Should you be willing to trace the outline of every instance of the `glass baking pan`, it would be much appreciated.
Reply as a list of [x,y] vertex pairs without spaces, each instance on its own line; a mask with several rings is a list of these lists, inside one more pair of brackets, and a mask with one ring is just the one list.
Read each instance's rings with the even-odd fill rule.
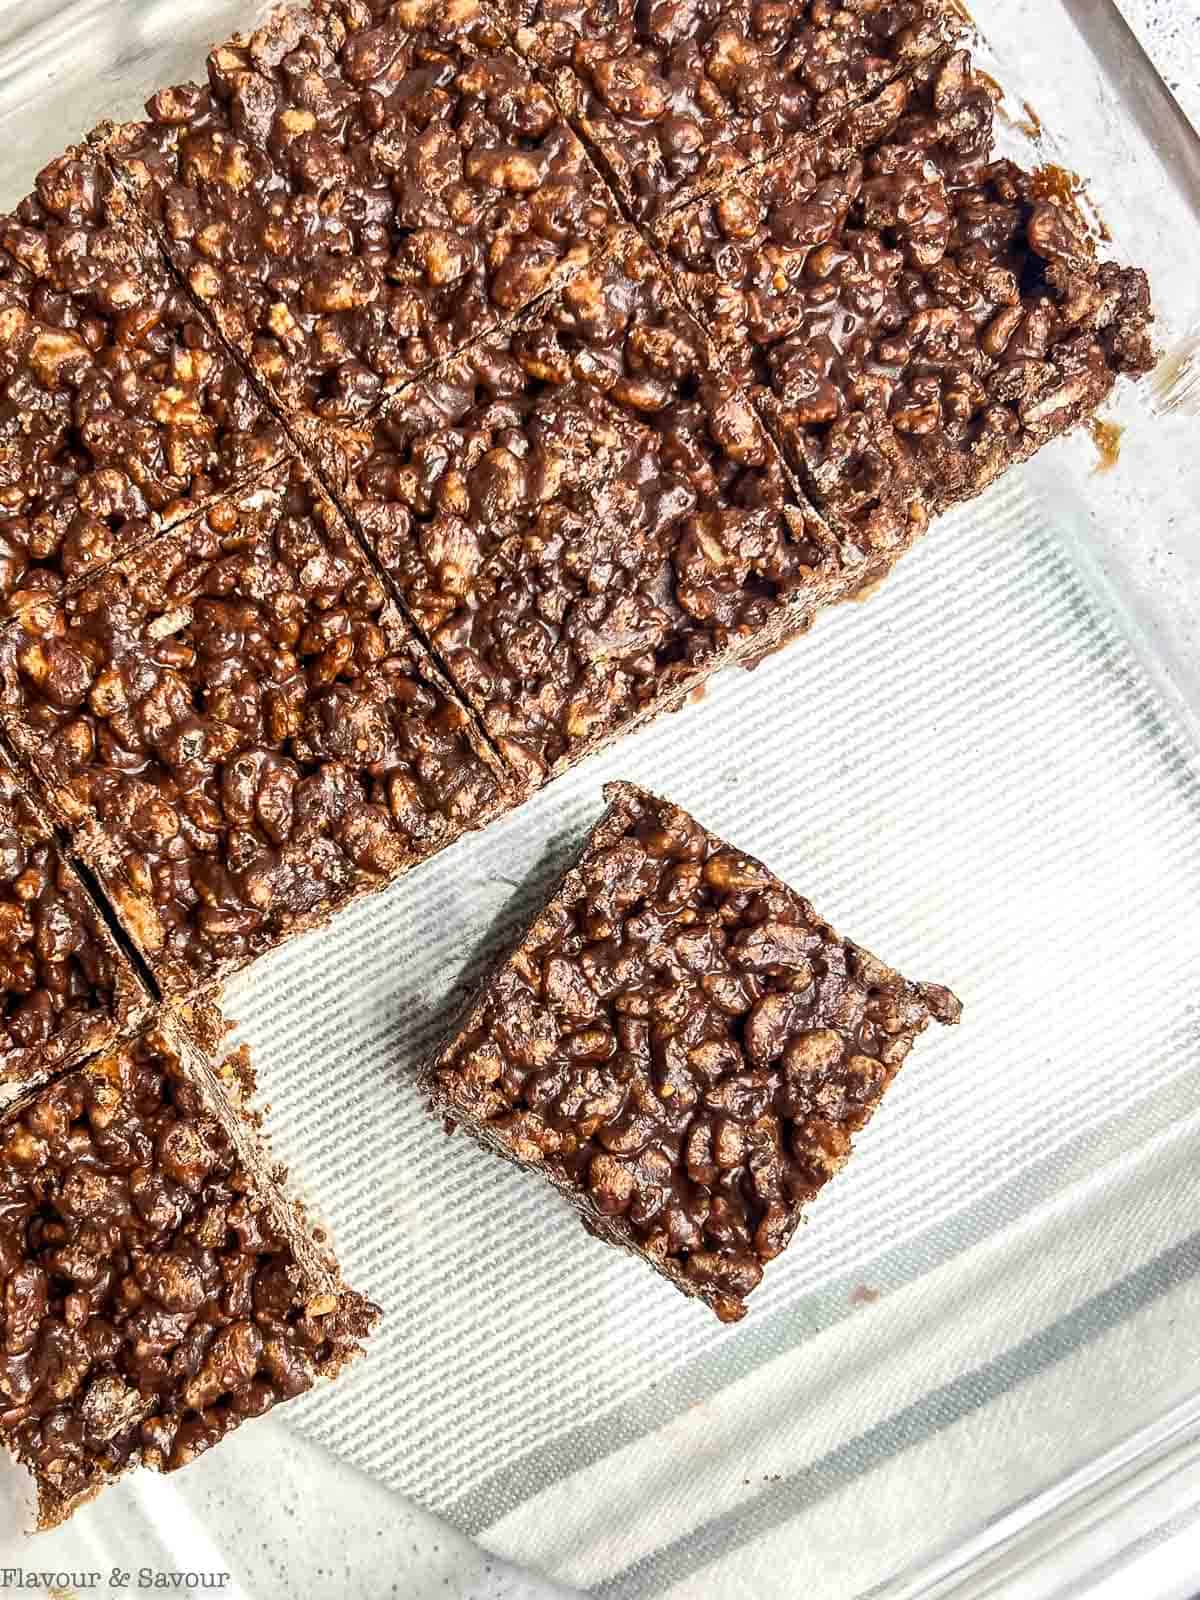
[[[1122,389],[1105,414],[1120,432],[1118,461],[1085,434],[1060,443],[937,526],[867,605],[841,607],[805,640],[576,770],[519,811],[237,979],[227,1006],[256,1050],[278,1150],[335,1236],[348,1278],[383,1303],[387,1319],[360,1371],[240,1433],[181,1475],[138,1475],[53,1534],[23,1542],[20,1474],[4,1469],[0,1590],[37,1571],[68,1592],[182,1572],[171,1592],[259,1597],[589,1594],[686,1598],[1186,1595],[1200,1567],[1200,899],[1200,433],[1188,360],[1200,335],[1200,143],[1111,0],[976,0],[982,63],[1006,88],[1005,140],[1087,179],[1085,198],[1118,256],[1150,270],[1164,364],[1139,390]],[[955,987],[967,1006],[962,1027],[918,1050],[842,1176],[731,1331],[583,1233],[544,1188],[442,1132],[421,1108],[411,1076],[455,996],[538,897],[600,806],[601,782],[619,775],[668,793],[793,882],[838,924],[905,970]],[[130,115],[155,86],[198,74],[209,42],[264,12],[243,0],[4,0],[0,5],[0,203],[15,203],[44,161],[103,117]]]

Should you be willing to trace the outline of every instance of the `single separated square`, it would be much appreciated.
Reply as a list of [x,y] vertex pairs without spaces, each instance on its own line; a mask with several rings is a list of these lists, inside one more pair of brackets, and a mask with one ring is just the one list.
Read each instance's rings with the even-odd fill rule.
[[52,813],[73,832],[75,848],[96,870],[164,991],[177,994],[217,979],[337,908],[356,893],[389,880],[493,815],[504,803],[500,764],[486,751],[329,502],[303,467],[291,461],[269,471],[261,481],[163,536],[150,552],[125,559],[69,599],[26,612],[0,636],[0,719],[14,748],[38,779]]
[[626,783],[604,788],[609,807],[535,922],[452,1027],[422,1079],[436,1110],[518,1165],[539,1169],[576,1206],[590,1231],[641,1256],[685,1292],[703,1299],[723,1321],[739,1320],[766,1264],[786,1248],[807,1204],[850,1155],[852,1134],[867,1122],[919,1034],[933,1021],[957,1023],[960,1004],[946,988],[909,982],[836,932],[761,863],[712,835],[680,808]]
[[420,0],[390,5],[377,0],[319,0],[311,10],[292,9],[210,53],[208,83],[161,91],[148,103],[149,121],[115,130],[109,151],[191,289],[291,414],[362,415],[389,389],[511,315],[584,260],[615,217],[604,183],[526,64],[508,49],[475,0]]
[[957,36],[964,22],[953,0],[798,0],[785,4],[746,0],[543,0],[502,0],[498,8],[520,49],[554,83],[559,104],[595,146],[633,218],[649,222],[775,149],[789,134],[819,129]]
[[992,155],[993,87],[961,50],[941,55],[820,141],[795,140],[782,157],[663,223],[659,237],[685,300],[711,331],[728,369],[760,404],[821,508],[856,524],[866,547],[885,548],[944,507],[978,493],[1001,472],[1092,413],[1121,373],[1142,374],[1151,366],[1149,290],[1143,272],[1101,260],[1076,211],[1055,194],[1054,174],[1032,174]]
[[535,778],[561,770],[617,731],[680,700],[722,663],[765,650],[806,625],[817,605],[837,596],[849,581],[830,533],[803,500],[749,402],[713,364],[703,332],[678,301],[652,252],[632,230],[623,230],[609,250],[517,321],[401,394],[380,419],[362,429],[327,431],[345,453],[346,502],[457,686],[513,766]]
[[38,176],[34,193],[0,221],[0,615],[96,570],[283,454],[283,431],[169,274],[157,247],[138,229],[96,150],[78,147],[52,162]]
[[151,1000],[108,928],[77,872],[61,854],[50,827],[23,789],[8,760],[0,752],[0,1083],[29,1082],[99,1049],[146,1020]]
[[245,1062],[217,1070],[179,1020],[165,1017],[154,1031],[87,1063],[16,1104],[0,1119],[0,1247],[5,1265],[4,1340],[0,1363],[0,1440],[35,1479],[40,1527],[51,1527],[137,1464],[168,1472],[185,1466],[244,1422],[304,1392],[357,1356],[379,1310],[343,1285],[335,1262],[271,1172],[265,1152],[236,1101]]

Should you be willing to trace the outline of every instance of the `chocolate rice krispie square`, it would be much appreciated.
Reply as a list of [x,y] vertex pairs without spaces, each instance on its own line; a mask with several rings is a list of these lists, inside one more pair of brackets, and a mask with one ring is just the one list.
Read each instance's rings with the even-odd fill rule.
[[561,770],[636,721],[679,701],[720,665],[762,651],[808,624],[815,610],[861,579],[792,478],[749,401],[715,364],[708,340],[680,303],[647,244],[626,229],[603,254],[515,322],[411,387],[365,428],[325,430],[326,449],[342,452],[345,503],[452,680],[511,764],[534,781]]
[[658,237],[683,298],[710,331],[729,373],[752,395],[821,509],[853,526],[865,549],[887,550],[944,508],[978,493],[999,474],[1093,413],[1121,373],[1141,374],[1151,366],[1149,289],[1143,272],[1104,260],[1051,173],[1031,173],[993,153],[993,85],[962,51],[943,53],[818,141],[794,139],[783,154],[746,177],[662,222]]
[[217,1064],[181,1019],[164,1016],[152,1031],[86,1063],[12,1106],[0,1120],[0,1249],[5,1266],[5,1336],[0,1361],[0,1440],[35,1479],[39,1527],[53,1527],[135,1465],[167,1472],[186,1466],[243,1423],[309,1390],[363,1353],[361,1343],[379,1317],[378,1309],[346,1287],[327,1244],[282,1187],[240,1101],[246,1062]]
[[589,1231],[642,1257],[684,1292],[702,1298],[724,1322],[739,1320],[766,1264],[785,1250],[809,1202],[850,1155],[852,1135],[869,1120],[919,1034],[932,1022],[957,1023],[961,1005],[945,987],[910,982],[840,935],[760,862],[716,837],[678,807],[627,783],[605,786],[609,808],[534,922],[452,1025],[421,1079],[436,1112],[519,1166],[539,1171],[576,1207]]
[[163,990],[174,995],[214,982],[369,888],[385,883],[505,808],[508,773],[479,737],[332,505],[307,470],[293,460],[159,539],[151,551],[124,559],[70,598],[27,611],[0,634],[0,724],[78,852],[96,871]]
[[171,275],[157,248],[136,223],[98,153],[89,147],[69,150],[39,173],[34,192],[0,220],[0,616],[84,578],[282,456],[284,431]]
[[184,280],[290,416],[361,416],[412,375],[508,318],[585,260],[617,216],[605,185],[551,99],[475,0],[384,5],[377,0],[317,0],[311,8],[282,11],[258,31],[213,49],[206,82],[160,91],[149,103],[149,120],[113,130],[108,152]]
[[631,217],[647,223],[770,153],[789,135],[823,127],[958,36],[964,17],[950,0],[799,0],[781,4],[747,0],[537,0],[499,0],[498,10],[519,48],[553,86],[561,108],[595,149]]

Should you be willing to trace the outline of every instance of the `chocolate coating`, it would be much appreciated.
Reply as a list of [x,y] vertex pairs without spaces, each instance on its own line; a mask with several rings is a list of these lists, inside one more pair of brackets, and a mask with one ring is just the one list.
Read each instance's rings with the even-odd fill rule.
[[503,42],[474,0],[382,6],[354,2],[285,13],[264,28],[212,51],[207,84],[162,91],[149,102],[149,121],[119,129],[111,145],[113,156],[192,290],[289,412],[360,417],[378,403],[383,393],[515,313],[588,255],[615,215],[603,183],[545,90]]
[[624,783],[605,788],[610,805],[573,866],[512,955],[498,968],[430,1065],[423,1080],[439,1110],[521,1165],[536,1167],[572,1199],[593,1231],[642,1255],[684,1290],[705,1300],[723,1321],[738,1320],[767,1263],[785,1249],[807,1203],[846,1161],[853,1133],[864,1125],[928,1021],[957,1022],[960,1004],[945,988],[911,983],[838,934],[762,864],[715,837],[679,808]]
[[354,436],[343,430],[349,501],[368,539],[460,689],[514,767],[537,776],[568,762],[771,627],[782,610],[810,613],[841,573],[828,532],[799,499],[774,448],[748,402],[713,367],[704,335],[679,305],[647,245],[627,231],[610,251],[510,329],[463,354],[429,381],[400,396],[381,421]]
[[61,855],[49,827],[26,796],[8,762],[0,756],[0,1081],[19,1081],[38,1076],[108,1044],[117,1033],[132,1027],[149,1006],[149,998],[102,920],[76,872]]
[[388,880],[490,816],[501,798],[496,763],[476,744],[466,714],[452,701],[334,510],[303,469],[292,463],[160,539],[150,554],[126,559],[68,601],[29,612],[0,636],[0,707],[10,739],[44,785],[49,803],[98,870],[165,991],[181,992],[239,966],[365,889]]
[[10,610],[80,579],[281,454],[284,446],[282,427],[261,405],[248,379],[230,359],[129,217],[97,153],[76,148],[40,172],[34,193],[0,221],[0,610]]
[[42,1525],[52,1524],[126,1468],[140,1463],[168,1471],[184,1466],[244,1422],[308,1390],[319,1376],[332,1375],[355,1356],[375,1310],[343,1288],[290,1213],[286,1197],[246,1165],[230,1127],[233,1111],[215,1112],[171,1033],[156,1032],[66,1075],[9,1113],[0,1125],[0,1401],[0,1437],[37,1479]]
[[1009,466],[1092,413],[1121,372],[1139,374],[1151,366],[1149,290],[1143,272],[1100,260],[1069,206],[1047,194],[1039,176],[991,155],[991,92],[960,52],[949,53],[823,142],[795,141],[785,155],[712,198],[668,219],[661,234],[683,296],[711,330],[727,367],[758,402],[820,506],[854,523],[864,548],[886,550],[906,542],[914,522],[978,492]]
[[811,0],[785,4],[764,0],[621,0],[508,0],[502,11],[520,48],[554,82],[560,103],[596,148],[632,216],[646,222],[774,149],[787,135],[823,126],[955,36],[962,20],[944,0]]

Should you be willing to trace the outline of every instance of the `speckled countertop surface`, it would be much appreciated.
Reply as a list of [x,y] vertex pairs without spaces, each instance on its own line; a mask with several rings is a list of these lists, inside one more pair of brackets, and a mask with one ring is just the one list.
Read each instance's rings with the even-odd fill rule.
[[1200,73],[1196,68],[1196,53],[1200,45],[1200,0],[1119,0],[1120,7],[1142,44],[1194,125],[1200,130]]

